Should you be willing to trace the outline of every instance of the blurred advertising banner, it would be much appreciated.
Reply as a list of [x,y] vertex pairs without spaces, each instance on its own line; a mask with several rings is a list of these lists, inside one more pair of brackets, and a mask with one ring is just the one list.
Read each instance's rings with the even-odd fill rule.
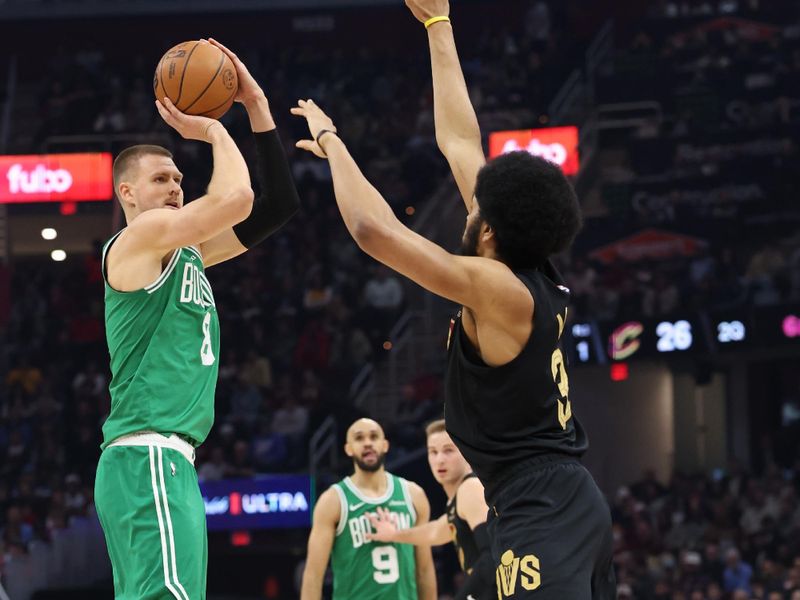
[[579,160],[578,147],[579,135],[578,128],[574,126],[495,132],[489,135],[489,154],[491,158],[510,152],[523,150],[559,165],[566,175],[575,175],[579,169]]
[[709,245],[703,239],[688,235],[655,229],[644,229],[632,235],[597,248],[590,252],[590,257],[605,263],[610,263],[618,261],[633,262],[650,259],[665,259],[680,256],[694,256]]
[[73,153],[69,154],[27,155],[8,155],[0,156],[0,203],[56,202],[107,201],[113,197],[112,158],[111,153]]
[[312,498],[312,481],[309,476],[282,475],[278,476],[264,476],[251,479],[243,479],[199,482],[206,510],[208,530],[242,530],[276,528],[309,527],[311,522]]

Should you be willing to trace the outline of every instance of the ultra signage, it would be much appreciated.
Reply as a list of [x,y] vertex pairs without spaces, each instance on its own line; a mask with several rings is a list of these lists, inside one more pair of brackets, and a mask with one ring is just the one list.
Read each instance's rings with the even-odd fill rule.
[[242,530],[274,528],[309,527],[311,522],[312,482],[309,476],[288,476],[268,476],[251,479],[213,481],[201,482],[200,486],[205,506],[208,530]]

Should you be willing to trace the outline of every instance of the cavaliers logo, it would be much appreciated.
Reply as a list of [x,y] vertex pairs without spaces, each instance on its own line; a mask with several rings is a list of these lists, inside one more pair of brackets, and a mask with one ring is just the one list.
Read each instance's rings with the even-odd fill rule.
[[643,332],[644,328],[641,322],[632,321],[623,324],[613,331],[609,339],[609,354],[613,360],[623,360],[629,357],[638,351],[641,345],[639,338]]
[[529,554],[522,557],[515,557],[513,550],[508,550],[502,554],[500,562],[496,570],[496,582],[498,594],[498,600],[515,595],[518,583],[525,591],[532,591],[538,588],[541,584],[540,561],[535,555]]

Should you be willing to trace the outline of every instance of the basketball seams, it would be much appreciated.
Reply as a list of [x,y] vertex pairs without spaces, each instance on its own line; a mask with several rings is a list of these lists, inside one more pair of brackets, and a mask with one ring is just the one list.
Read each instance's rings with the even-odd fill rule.
[[153,88],[154,94],[157,100],[159,98],[160,82],[160,71],[162,66],[163,56],[157,64],[154,74]]
[[[162,59],[160,65],[159,71],[158,76],[159,74],[159,82],[161,87],[161,91],[162,91],[165,97],[169,97],[169,95],[165,83],[164,84],[163,72],[164,66],[165,68],[166,61]],[[163,97],[159,99],[163,102]]]
[[232,101],[232,99],[238,91],[238,88],[234,88],[230,94],[225,100],[225,101],[214,107],[204,112],[199,114],[199,116],[204,116],[209,117],[211,113],[215,112]]
[[[211,78],[208,83],[205,87],[195,99],[187,106],[181,112],[187,112],[193,105],[197,103],[211,86],[214,82],[221,71],[225,63],[226,56],[223,52],[218,67],[214,74]],[[188,58],[186,63],[188,66]]]
[[185,75],[192,55],[200,44],[196,41],[186,58],[184,62],[184,66],[182,71],[178,90],[178,94],[176,99],[173,104],[178,108],[182,94],[182,90],[184,82]]

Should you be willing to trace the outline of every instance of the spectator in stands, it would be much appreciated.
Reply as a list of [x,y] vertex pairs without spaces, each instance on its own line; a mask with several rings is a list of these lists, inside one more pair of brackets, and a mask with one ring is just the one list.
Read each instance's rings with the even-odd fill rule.
[[[723,574],[724,587],[725,591],[730,592],[742,591],[749,595],[751,589],[751,580],[753,576],[753,571],[751,566],[742,560],[739,551],[735,548],[730,548],[726,554],[726,568]],[[745,594],[744,598],[749,598]]]
[[767,304],[777,302],[779,297],[775,279],[779,276],[786,266],[786,261],[779,247],[773,243],[767,243],[750,258],[745,275],[745,279],[753,293],[753,301],[757,304]]
[[302,405],[294,395],[290,395],[285,398],[282,406],[276,411],[272,418],[272,433],[279,435],[285,439],[289,457],[290,467],[297,468],[305,457],[304,446],[307,440],[308,426],[308,408]]
[[10,392],[19,391],[27,398],[33,398],[38,392],[43,380],[42,371],[36,366],[31,364],[29,357],[26,355],[19,357],[16,365],[9,370],[5,378],[5,382],[8,387]]
[[253,476],[256,472],[252,462],[250,444],[247,440],[241,439],[237,439],[234,444],[231,460],[225,471],[225,478],[248,478]]
[[288,447],[286,438],[281,433],[273,433],[269,420],[265,418],[260,421],[257,430],[252,440],[252,452],[255,468],[262,472],[268,472],[278,470],[284,470],[287,464]]
[[273,380],[271,364],[268,358],[259,353],[254,347],[248,349],[245,360],[240,369],[240,378],[242,382],[252,385],[263,391],[271,389],[273,384]]
[[578,315],[585,316],[592,313],[596,292],[596,284],[597,274],[595,270],[585,258],[577,256],[568,271],[565,272],[565,281],[571,292],[571,298],[574,304],[574,309]]
[[376,340],[387,333],[398,317],[403,304],[404,294],[402,285],[399,279],[385,265],[376,265],[373,271],[373,275],[365,284],[363,293],[364,297],[365,311],[364,319],[373,325],[371,332],[373,339]]
[[230,468],[230,465],[226,462],[224,449],[219,446],[214,446],[211,450],[210,455],[210,459],[202,463],[198,469],[198,479],[201,481],[217,481],[223,478]]
[[257,417],[262,406],[262,402],[263,398],[258,387],[245,379],[240,372],[234,380],[230,398],[231,406],[231,412],[230,416],[232,421],[237,424],[245,424],[253,422]]
[[319,263],[310,270],[305,288],[303,294],[303,307],[310,313],[314,313],[323,309],[331,302],[333,295],[333,291],[330,285],[324,282],[322,270],[322,266]]

